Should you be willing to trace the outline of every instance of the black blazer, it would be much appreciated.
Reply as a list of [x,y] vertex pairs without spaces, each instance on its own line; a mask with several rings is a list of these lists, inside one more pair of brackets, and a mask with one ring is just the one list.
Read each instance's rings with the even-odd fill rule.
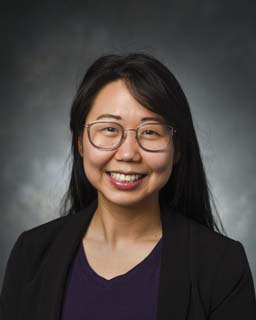
[[[253,279],[244,248],[240,242],[219,234],[176,212],[164,209],[161,211],[163,231],[163,251],[161,265],[160,283],[157,302],[158,310],[157,320],[256,320],[256,303]],[[88,208],[73,215],[58,218],[22,233],[17,240],[11,252],[6,268],[0,300],[0,320],[55,320],[60,319],[60,315],[65,282],[69,267],[97,206],[96,200]]]

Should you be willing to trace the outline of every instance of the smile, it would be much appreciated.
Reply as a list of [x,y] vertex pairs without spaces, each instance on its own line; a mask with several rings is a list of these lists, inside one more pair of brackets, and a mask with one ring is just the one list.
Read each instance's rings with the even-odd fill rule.
[[107,174],[116,180],[120,182],[133,182],[140,179],[145,176],[147,175],[143,174],[137,174],[127,175],[119,173],[113,172],[107,172]]
[[[146,175],[126,175],[118,173],[108,172],[106,174],[109,179],[109,182],[118,190],[135,190],[141,186]],[[127,179],[132,179],[130,180],[125,180]]]

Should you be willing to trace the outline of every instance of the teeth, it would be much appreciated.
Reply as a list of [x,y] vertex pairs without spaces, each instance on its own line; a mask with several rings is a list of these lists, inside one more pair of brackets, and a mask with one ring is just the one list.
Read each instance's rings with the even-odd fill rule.
[[143,176],[141,175],[126,175],[118,173],[115,173],[111,172],[110,175],[115,179],[121,182],[131,182],[137,180]]

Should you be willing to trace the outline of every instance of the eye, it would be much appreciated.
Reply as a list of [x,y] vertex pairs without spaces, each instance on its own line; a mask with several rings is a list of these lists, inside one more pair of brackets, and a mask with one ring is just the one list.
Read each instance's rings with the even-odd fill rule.
[[[114,132],[115,132],[116,128],[110,127],[106,127],[102,129],[101,130],[101,131]],[[110,130],[107,129],[112,129]]]
[[[151,130],[146,130],[142,133],[146,132],[148,133],[152,133],[157,135],[159,134],[155,131]],[[153,135],[151,134],[146,134],[149,135]]]

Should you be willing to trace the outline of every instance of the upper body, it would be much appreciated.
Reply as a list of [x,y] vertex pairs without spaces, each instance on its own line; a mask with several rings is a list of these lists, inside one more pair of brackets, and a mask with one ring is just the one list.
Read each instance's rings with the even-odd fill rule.
[[[243,245],[239,242],[219,234],[180,214],[164,208],[162,217],[163,221],[163,248],[161,260],[160,277],[157,305],[157,320],[177,319],[198,320],[208,319],[212,320],[239,319],[254,320],[256,315],[256,304],[254,287],[251,272]],[[8,262],[0,302],[0,320],[22,320],[37,319],[60,320],[65,283],[74,254],[91,222],[96,206],[95,202],[85,210],[77,214],[57,219],[22,233],[15,244]],[[85,309],[87,297],[83,297]]]
[[[147,256],[159,239],[164,238],[159,267],[159,286],[155,287],[150,303],[156,305],[156,320],[178,319],[197,320],[255,319],[255,295],[251,273],[243,246],[239,243],[214,231],[215,223],[211,208],[209,190],[189,107],[184,93],[172,73],[154,57],[142,54],[121,55],[111,55],[100,58],[89,68],[78,90],[71,109],[70,127],[72,132],[72,155],[73,163],[66,204],[71,203],[66,216],[22,233],[16,242],[8,261],[0,303],[0,315],[3,320],[34,319],[60,320],[63,304],[64,290],[71,264],[75,259],[78,247],[82,244],[92,268],[100,275],[109,281],[118,276],[122,277]],[[91,297],[89,292],[83,291],[81,298],[85,318],[89,295],[95,302],[95,308],[102,308],[98,295]],[[126,307],[140,317],[131,300],[127,299]],[[112,301],[112,308],[103,316],[114,319],[115,305]],[[140,306],[144,313],[151,308],[143,298]],[[120,296],[126,288],[119,287]],[[135,284],[133,291],[137,293],[138,289]],[[69,311],[72,316],[74,305]]]

